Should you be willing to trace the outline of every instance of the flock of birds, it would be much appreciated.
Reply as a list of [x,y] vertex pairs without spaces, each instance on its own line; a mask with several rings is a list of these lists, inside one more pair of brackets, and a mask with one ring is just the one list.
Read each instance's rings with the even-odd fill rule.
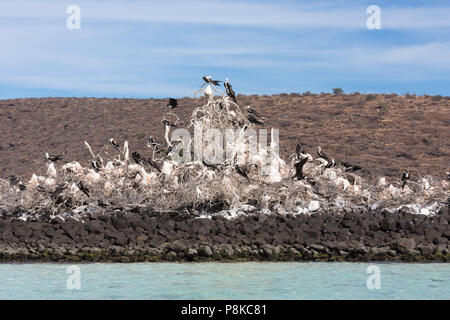
[[[314,181],[307,179],[307,175],[303,171],[303,167],[308,161],[313,160],[312,156],[304,150],[300,144],[297,144],[295,152],[296,161],[294,163],[295,175],[291,178],[298,181],[306,178],[306,181],[313,183]],[[220,86],[222,82],[227,95],[233,103],[237,104],[236,95],[228,79],[223,82],[218,80],[214,80],[209,76],[203,76],[204,84],[215,86]],[[151,158],[146,158],[134,150],[131,156],[135,163],[153,168],[160,173],[161,171],[159,164]],[[174,145],[170,144],[166,149],[150,135],[148,139],[148,147],[153,149],[157,153],[163,153],[166,157],[172,150]],[[259,125],[263,124],[265,119],[259,112],[248,106],[247,109],[247,117],[248,121],[254,124]],[[334,158],[328,157],[319,146],[317,150],[318,159],[322,162],[324,168],[331,168],[338,165]],[[339,165],[343,167],[344,171],[350,172],[354,172],[362,169],[362,167],[342,160]],[[98,171],[102,170],[103,165],[103,161],[99,155],[93,159],[91,163],[94,170]],[[15,176],[9,176],[10,184],[17,185],[22,192],[27,187]],[[56,163],[64,158],[60,155],[52,155],[45,152],[45,158],[52,163]],[[410,174],[408,170],[404,170],[401,176],[402,191],[410,178]],[[89,190],[82,181],[78,181],[76,185],[87,197],[91,196]],[[178,107],[178,101],[174,98],[169,98],[166,107],[172,110]],[[249,180],[248,174],[238,165],[234,165],[234,170],[243,177]],[[110,145],[120,153],[123,153],[118,143],[112,137],[108,141]],[[162,123],[166,126],[173,127],[177,127],[177,125],[166,119],[162,119]],[[203,165],[212,169],[217,169],[218,166],[202,160]],[[67,185],[67,183],[57,187],[53,193],[61,193]],[[447,171],[447,179],[450,180],[450,173]]]
[[[312,159],[311,155],[306,152],[305,151],[300,144],[297,144],[295,153],[297,160],[294,164],[295,172],[293,179],[297,180],[301,180],[308,177],[303,174],[303,167],[308,161]],[[322,150],[320,146],[318,146],[317,153],[319,159],[324,162],[323,168],[331,168],[337,165],[335,159],[333,158],[330,159]],[[361,166],[344,161],[341,161],[340,164],[343,168],[345,172],[355,172],[362,169]],[[401,176],[401,185],[403,190],[406,185],[408,180],[410,179],[410,175],[409,171],[405,169]],[[447,176],[450,181],[450,173],[447,172]],[[307,181],[312,182],[312,179]]]
[[[131,157],[136,164],[147,166],[154,168],[156,171],[161,172],[161,169],[157,162],[150,158],[145,158],[139,152],[133,151]],[[166,157],[172,151],[175,145],[171,142],[168,147],[164,149],[162,144],[157,142],[151,134],[148,139],[148,147],[153,149],[157,153],[163,153]],[[235,103],[237,103],[236,95],[228,79],[226,79],[224,85],[227,96]],[[259,115],[256,111],[249,107],[248,108],[248,118],[251,123],[258,124],[263,124],[261,120],[266,118],[258,119]],[[94,156],[94,158],[91,162],[91,166],[97,172],[103,169],[103,159],[99,156]],[[13,175],[8,177],[11,184],[13,185],[17,185],[21,191],[26,190],[26,185],[21,182],[16,176]],[[63,160],[62,155],[52,155],[47,152],[45,154],[46,160],[51,163],[55,163]],[[81,180],[75,183],[79,190],[88,197],[90,197],[90,191]],[[210,84],[215,86],[220,85],[223,81],[214,80],[209,76],[204,76],[203,79],[205,84]],[[178,107],[178,101],[174,98],[169,98],[166,107],[172,110]],[[56,190],[52,192],[52,195],[60,195],[68,185],[67,181],[66,183],[57,186]],[[114,138],[109,138],[108,143],[121,154],[123,152]],[[235,171],[246,179],[249,179],[248,174],[237,165],[234,166]],[[177,125],[169,120],[164,119],[160,122],[166,126],[177,128]],[[217,165],[211,164],[204,160],[202,160],[203,165],[211,169],[218,169]]]
[[[228,77],[224,82],[217,80],[213,80],[211,76],[203,76],[204,84],[207,84],[215,86],[219,86],[223,83],[226,93],[233,103],[237,104],[236,95],[230,83]],[[248,114],[247,115],[248,122],[258,125],[262,125],[267,118],[261,116],[257,111],[248,106],[247,109]],[[178,103],[177,99],[173,98],[169,98],[168,102],[166,106],[170,109],[174,109],[178,107]],[[162,121],[163,124],[175,127],[177,126],[168,120],[164,119]]]

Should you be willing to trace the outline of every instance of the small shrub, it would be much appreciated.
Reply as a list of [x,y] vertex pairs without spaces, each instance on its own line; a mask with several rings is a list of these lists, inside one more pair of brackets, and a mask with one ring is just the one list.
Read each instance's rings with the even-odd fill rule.
[[436,95],[432,97],[432,101],[440,101],[442,98],[442,96],[440,95]]
[[376,95],[372,94],[367,94],[366,97],[366,101],[371,101],[375,99],[376,99]]
[[384,115],[388,110],[388,104],[385,102],[383,102],[379,104],[378,107],[380,115]]
[[333,94],[335,95],[339,95],[344,93],[343,89],[339,88],[333,88],[332,91],[333,89]]

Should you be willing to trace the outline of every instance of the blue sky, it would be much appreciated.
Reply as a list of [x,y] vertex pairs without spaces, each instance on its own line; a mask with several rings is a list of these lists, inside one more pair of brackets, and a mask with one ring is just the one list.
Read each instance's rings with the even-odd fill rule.
[[[0,99],[27,97],[68,96],[113,97],[174,97],[191,96],[201,83],[201,77],[206,74],[218,79],[228,77],[237,93],[252,94],[269,94],[285,92],[329,92],[336,87],[341,87],[346,92],[385,92],[450,95],[450,1],[330,1],[232,1],[220,0],[162,1],[114,0],[108,1],[64,0],[16,0],[0,2]],[[81,30],[69,30],[66,26],[67,15],[66,10],[69,5],[78,5],[81,10]],[[368,16],[366,10],[369,5],[378,5],[381,9],[381,30],[367,30],[366,23]]]

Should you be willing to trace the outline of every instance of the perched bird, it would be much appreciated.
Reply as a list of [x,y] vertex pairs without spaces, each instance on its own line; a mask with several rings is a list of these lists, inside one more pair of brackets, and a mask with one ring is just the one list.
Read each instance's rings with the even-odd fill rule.
[[148,145],[152,147],[156,147],[161,145],[160,144],[156,142],[156,141],[151,134],[148,139],[149,140],[149,144]]
[[176,128],[177,126],[168,120],[166,119],[164,119],[160,122],[167,126],[171,126]]
[[[305,180],[312,186],[313,186],[314,188],[317,183],[317,181],[311,178]],[[316,193],[320,194],[316,188],[315,191],[316,189]]]
[[219,84],[223,81],[213,80],[212,81],[211,76],[203,76],[203,79],[205,83],[208,83],[214,85],[221,85]]
[[247,112],[250,114],[252,114],[256,116],[257,117],[261,116],[260,115],[257,111],[253,109],[249,106],[247,106]]
[[211,169],[216,170],[218,169],[217,165],[214,165],[205,161],[206,160],[202,159],[202,164],[207,167]]
[[100,169],[100,167],[97,161],[96,160],[92,160],[91,164],[95,171],[99,171]]
[[45,156],[47,160],[52,162],[56,162],[62,159],[62,156],[60,155],[50,155],[47,153],[45,153]]
[[245,171],[244,171],[237,165],[234,166],[236,172],[248,180],[250,180],[250,179]]
[[107,207],[108,205],[109,204],[102,199],[98,199],[97,202],[100,207]]
[[249,114],[248,113],[247,118],[249,121],[250,122],[254,124],[261,125],[264,123],[254,117],[253,115]]
[[244,122],[238,121],[237,122],[231,119],[232,120],[229,120],[232,125],[236,127],[237,125],[240,128],[245,129],[247,128],[247,124],[242,123]]
[[322,151],[320,146],[318,146],[318,150],[317,153],[319,157],[320,158],[321,158],[327,161],[328,162],[330,161],[329,157],[325,154]]
[[157,145],[156,141],[151,134],[149,137],[149,141],[150,145],[154,146]]
[[[171,139],[170,144],[165,152],[165,155],[167,155],[172,152],[172,151],[178,144],[182,143],[182,140],[180,139],[175,139],[177,140],[172,140]],[[179,151],[179,153],[181,149],[182,151],[182,147]]]
[[146,159],[141,156],[138,152],[134,151],[132,154],[132,157],[136,164],[148,164]]
[[161,172],[161,170],[158,164],[150,158],[147,159],[148,164],[154,168],[159,172]]
[[447,180],[450,180],[450,172],[446,172]]
[[402,191],[406,185],[407,181],[410,179],[410,175],[409,171],[405,169],[403,172],[402,177],[401,175],[402,187]]
[[299,144],[297,144],[296,148],[296,152],[295,150],[297,157],[297,158],[299,161],[302,157],[301,155],[305,153],[301,145]]
[[175,146],[174,145],[170,145],[166,150],[163,150],[165,155],[168,156],[172,151]]
[[345,171],[355,172],[355,171],[363,169],[361,168],[363,167],[356,165],[346,162],[341,162],[342,166],[343,166]]
[[154,168],[159,172],[161,171],[160,168],[156,162],[155,162],[150,158],[146,159],[139,154],[139,153],[135,151],[135,152],[132,153],[132,157],[136,164],[138,164],[150,166]]
[[235,93],[232,88],[231,84],[229,82],[228,77],[225,81],[224,85],[226,90],[227,95],[231,98],[234,103],[237,103],[236,96],[235,98]]
[[83,181],[79,181],[77,185],[77,186],[80,190],[82,192],[88,197],[90,197],[89,192],[89,191],[84,185],[82,182]]
[[17,185],[20,191],[22,191],[26,190],[26,186],[14,175],[12,175],[6,178],[9,180],[11,186],[13,186]]
[[171,109],[172,109],[176,108],[178,103],[176,99],[172,98],[169,98],[169,100],[166,106]]
[[115,142],[114,138],[110,138],[108,141],[112,146],[120,152],[120,150],[119,145]]
[[55,190],[56,191],[51,192],[52,197],[53,196],[57,196],[59,195],[67,188],[68,184],[67,182],[59,185],[58,186]]
[[19,181],[19,179],[14,175],[12,175],[6,178],[10,181],[11,186],[12,185],[16,185]]
[[328,162],[325,166],[325,168],[330,168],[334,166],[335,165],[335,161],[332,157],[331,161]]
[[304,165],[305,165],[308,160],[308,157],[306,157],[301,160],[295,163],[294,164],[295,170],[296,170],[295,174],[292,179],[296,178],[296,180],[301,180],[307,176],[305,174],[304,176],[302,170]]

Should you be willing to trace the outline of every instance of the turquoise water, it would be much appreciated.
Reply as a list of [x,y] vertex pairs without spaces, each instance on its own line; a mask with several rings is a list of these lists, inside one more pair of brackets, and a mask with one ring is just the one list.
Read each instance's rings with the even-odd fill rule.
[[[361,263],[266,263],[197,263],[187,264],[175,263],[95,264],[0,264],[0,299],[450,299],[450,264]],[[366,269],[370,266],[378,266],[380,289],[369,290],[366,283],[369,276]],[[80,289],[69,289],[67,285],[68,278],[74,281],[76,274],[67,273],[67,267],[78,266],[80,273]],[[69,282],[76,285],[76,281]]]

